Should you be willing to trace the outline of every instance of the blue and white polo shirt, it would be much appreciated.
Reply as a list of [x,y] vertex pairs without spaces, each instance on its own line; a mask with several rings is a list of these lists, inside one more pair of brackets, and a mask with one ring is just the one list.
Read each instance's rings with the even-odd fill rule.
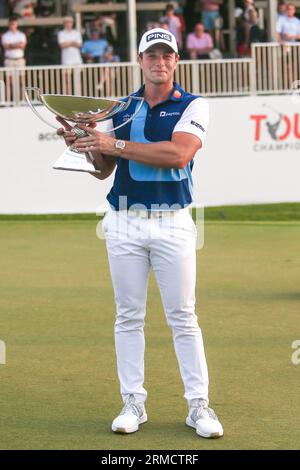
[[[172,206],[177,209],[190,205],[193,199],[193,184],[192,177],[193,159],[182,169],[171,168],[169,169],[156,167],[117,157],[117,170],[116,171],[113,186],[106,198],[115,210],[128,209],[134,205],[143,206],[150,210],[172,210]],[[209,119],[208,103],[204,98],[187,93],[174,82],[174,87],[168,99],[150,108],[146,101],[133,121],[119,129],[115,130],[115,137],[119,139],[142,143],[148,143],[166,141],[171,141],[173,133],[180,131],[192,134],[198,137],[203,143],[207,130]],[[113,117],[113,127],[117,127],[129,118],[140,103],[134,99],[128,109]],[[143,85],[133,96],[142,96],[144,91]]]

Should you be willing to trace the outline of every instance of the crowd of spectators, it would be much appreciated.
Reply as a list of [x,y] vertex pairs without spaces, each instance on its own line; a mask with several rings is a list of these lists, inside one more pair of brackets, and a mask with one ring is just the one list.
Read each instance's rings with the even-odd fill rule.
[[[120,60],[120,56],[114,52],[114,47],[117,43],[118,39],[117,23],[115,14],[107,15],[97,15],[89,21],[85,22],[83,31],[75,31],[74,26],[74,17],[66,16],[63,21],[63,29],[57,26],[53,27],[24,27],[19,29],[18,24],[20,19],[54,16],[55,6],[55,0],[12,0],[4,2],[0,0],[0,18],[9,15],[7,31],[0,32],[0,65],[8,64],[6,60],[12,54],[7,49],[14,48],[17,55],[23,60],[22,65],[54,65],[60,63],[64,65],[74,65],[82,63],[105,62],[116,62]],[[84,3],[84,0],[67,0],[65,4],[64,14],[72,11],[75,3]],[[22,50],[18,47],[20,34],[24,38]],[[15,66],[21,65],[21,61],[15,62]]]
[[[74,29],[73,7],[78,4],[99,2],[84,0],[65,0],[60,2],[61,12],[66,15],[62,29],[58,27],[25,27],[22,33],[18,28],[18,19],[55,16],[57,4],[54,0],[0,0],[0,18],[10,17],[8,30],[2,33],[1,43],[2,47],[2,64],[19,65],[26,63],[30,65],[49,65],[54,64],[73,65],[83,63],[92,63],[115,62],[128,59],[126,43],[126,28],[125,13],[121,12],[109,14],[95,14],[84,17],[82,32]],[[185,59],[202,59],[219,58],[228,56],[228,2],[224,0],[183,0],[168,4],[163,15],[145,8],[138,16],[138,34],[155,26],[170,30],[176,37],[181,57]],[[261,24],[254,0],[235,0],[236,45],[235,56],[249,57],[251,43],[266,41],[264,24]],[[293,3],[280,0],[278,8],[277,40],[281,42],[292,42],[300,40],[300,21],[296,16],[296,9]]]

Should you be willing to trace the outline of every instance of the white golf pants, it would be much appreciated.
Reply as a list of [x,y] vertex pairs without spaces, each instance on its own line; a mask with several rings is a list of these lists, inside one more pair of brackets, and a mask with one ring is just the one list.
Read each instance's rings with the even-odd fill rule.
[[144,352],[145,348],[144,325],[146,310],[147,287],[149,272],[152,267],[159,288],[167,322],[172,329],[175,350],[185,391],[184,397],[188,400],[199,398],[208,399],[208,375],[202,335],[195,312],[196,252],[195,248],[197,233],[196,228],[188,208],[175,211],[174,215],[147,219],[131,212],[109,210],[103,219],[102,228],[105,235],[108,257],[116,304],[115,341],[118,374],[123,401],[128,394],[134,394],[139,401],[145,401],[147,396],[144,386]]

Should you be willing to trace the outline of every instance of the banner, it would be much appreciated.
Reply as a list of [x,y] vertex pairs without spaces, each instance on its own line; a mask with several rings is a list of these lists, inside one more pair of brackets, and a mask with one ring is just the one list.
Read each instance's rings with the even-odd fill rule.
[[[284,202],[300,202],[300,133],[299,104],[289,96],[254,96],[250,97],[214,98],[209,99],[210,109],[210,125],[203,149],[197,153],[193,170],[195,204],[214,205]],[[54,163],[65,148],[63,140],[49,127],[37,118],[27,106],[21,107],[0,108],[1,157],[0,186],[0,213],[60,213],[91,212],[102,211],[106,205],[106,196],[112,185],[114,174],[105,180],[101,181],[88,174],[51,169]],[[53,119],[50,113],[39,108],[47,119]]]

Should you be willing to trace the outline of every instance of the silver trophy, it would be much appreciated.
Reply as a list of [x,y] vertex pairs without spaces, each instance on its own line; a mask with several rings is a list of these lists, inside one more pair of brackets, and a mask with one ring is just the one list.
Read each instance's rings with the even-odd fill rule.
[[[66,120],[75,123],[71,130],[78,139],[89,135],[86,131],[78,127],[77,124],[81,124],[89,125],[92,123],[102,122],[110,119],[115,115],[128,109],[133,100],[138,102],[134,113],[119,126],[102,131],[110,133],[122,127],[134,119],[140,110],[144,102],[144,98],[132,96],[125,102],[118,100],[80,96],[53,94],[43,94],[38,87],[26,87],[24,92],[26,100],[33,112],[45,123],[56,130],[59,128],[50,123],[39,113],[31,100],[30,94],[32,93],[36,95],[38,103],[45,105],[48,110]],[[93,165],[94,158],[91,152],[81,153],[72,145],[66,149],[53,166],[54,169],[71,170],[76,171],[100,173]]]

